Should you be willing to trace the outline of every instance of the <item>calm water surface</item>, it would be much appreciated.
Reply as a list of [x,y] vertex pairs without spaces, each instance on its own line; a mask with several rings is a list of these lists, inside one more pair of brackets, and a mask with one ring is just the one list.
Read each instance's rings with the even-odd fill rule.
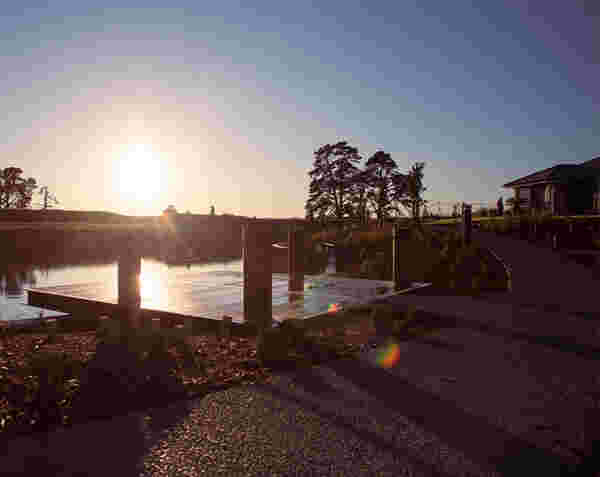
[[[117,260],[104,263],[80,263],[76,265],[51,264],[39,265],[26,265],[10,262],[3,258],[0,262],[0,320],[18,320],[32,318],[36,316],[29,310],[20,306],[27,303],[27,295],[26,288],[43,287],[94,282],[101,282],[113,285],[116,295],[117,283]],[[140,279],[142,300],[148,306],[160,301],[164,291],[163,284],[176,276],[187,273],[191,276],[204,271],[208,272],[221,271],[242,272],[242,259],[222,260],[186,265],[169,265],[156,259],[142,259],[141,275]],[[325,273],[335,272],[335,257],[332,249],[328,249],[329,260]]]
[[[57,265],[27,265],[6,263],[0,263],[0,319],[24,319],[30,317],[25,310],[17,305],[27,303],[27,295],[26,288],[52,286],[93,282],[113,283],[116,290],[117,278],[117,261],[101,264]],[[233,271],[242,272],[242,263],[241,259],[185,265],[169,265],[153,259],[143,259],[140,278],[142,298],[147,298],[160,293],[160,285],[173,276],[191,272],[206,271]]]

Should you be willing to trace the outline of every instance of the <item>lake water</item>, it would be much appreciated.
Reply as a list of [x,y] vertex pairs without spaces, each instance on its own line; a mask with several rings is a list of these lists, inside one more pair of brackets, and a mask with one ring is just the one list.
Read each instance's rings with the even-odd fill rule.
[[[117,260],[106,263],[83,263],[75,265],[32,265],[14,264],[4,261],[0,262],[0,320],[24,320],[38,316],[20,305],[27,303],[27,295],[26,288],[43,287],[94,282],[103,282],[117,288]],[[142,259],[141,275],[140,279],[142,300],[148,303],[153,303],[161,293],[161,284],[170,281],[170,278],[187,274],[197,276],[197,272],[208,272],[223,271],[242,272],[242,259],[214,261],[187,265],[169,265],[154,259]],[[326,273],[335,272],[335,258],[331,248]]]
[[[0,263],[0,319],[9,320],[30,318],[27,311],[18,305],[27,303],[27,295],[26,288],[51,286],[95,282],[113,283],[116,290],[117,278],[117,261],[102,263],[70,265],[24,265],[5,263]],[[142,259],[141,275],[140,279],[142,297],[156,294],[158,287],[172,276],[201,271],[211,272],[216,271],[242,271],[242,259],[183,265],[169,265],[153,259]]]

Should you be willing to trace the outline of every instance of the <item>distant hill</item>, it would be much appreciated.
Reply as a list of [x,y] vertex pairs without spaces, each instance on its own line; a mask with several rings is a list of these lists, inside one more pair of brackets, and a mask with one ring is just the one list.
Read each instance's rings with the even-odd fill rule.
[[[37,209],[0,209],[0,222],[75,222],[99,224],[111,223],[115,224],[148,223],[156,222],[161,216],[129,216],[107,211],[79,211],[52,209],[43,210]],[[228,214],[211,216],[207,214],[186,214],[178,213],[176,216],[177,220],[185,220],[186,217],[196,219],[224,219],[243,220],[248,217],[237,216]]]
[[137,217],[127,216],[111,212],[99,211],[74,211],[54,209],[41,210],[27,209],[0,209],[0,221],[5,222],[77,222],[101,224],[104,223],[142,223],[155,221],[158,217]]
[[[164,222],[164,215],[151,216],[129,216],[107,211],[78,211],[54,209],[41,210],[29,209],[0,209],[0,224],[51,223],[59,223],[101,225],[103,224],[140,225],[144,224],[151,225]],[[204,225],[209,224],[240,224],[248,220],[254,220],[250,217],[230,214],[211,215],[207,214],[174,213],[169,220],[184,227],[188,224]],[[275,227],[287,226],[292,221],[296,223],[304,223],[304,219],[296,218],[262,218],[256,218],[257,221],[271,222]]]

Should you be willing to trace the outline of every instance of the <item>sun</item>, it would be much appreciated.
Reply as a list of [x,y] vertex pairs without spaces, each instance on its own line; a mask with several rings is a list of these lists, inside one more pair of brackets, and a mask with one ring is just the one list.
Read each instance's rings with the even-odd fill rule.
[[153,198],[156,193],[160,191],[162,174],[161,162],[156,153],[149,144],[137,143],[127,147],[121,157],[119,175],[121,192],[128,197],[144,201]]

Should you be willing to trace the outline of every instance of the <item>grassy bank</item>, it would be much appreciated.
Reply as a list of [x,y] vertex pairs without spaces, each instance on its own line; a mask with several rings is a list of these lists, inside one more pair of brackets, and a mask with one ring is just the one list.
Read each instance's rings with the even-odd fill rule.
[[[506,275],[503,267],[490,252],[474,243],[466,247],[456,230],[435,231],[426,226],[420,229],[410,227],[401,231],[399,254],[401,278],[410,281],[432,282],[437,289],[450,289],[457,293],[469,293],[484,290],[505,290],[507,285]],[[314,234],[312,238],[314,242],[329,241],[341,243],[342,272],[349,276],[374,279],[392,280],[393,255],[392,246],[393,239],[391,228],[381,230],[355,230],[347,233],[338,239],[336,230],[330,230]]]
[[158,222],[154,223],[97,223],[75,222],[0,222],[0,232],[5,231],[33,231],[37,232],[52,231],[90,231],[94,232],[129,231],[146,231],[157,230],[160,226]]
[[508,235],[534,242],[538,241],[550,243],[555,235],[558,240],[560,248],[573,249],[600,249],[600,217],[561,217],[539,216],[525,216],[521,217],[505,217],[490,221],[483,221],[478,224],[482,230],[491,231],[503,235]]
[[[572,216],[557,216],[547,217],[547,220],[562,223],[572,221],[594,223],[600,223],[600,215],[574,215]],[[472,222],[480,223],[489,222],[500,222],[509,219],[515,220],[517,221],[521,219],[526,220],[535,219],[536,216],[529,215],[515,216],[506,215],[504,216],[483,217],[475,216],[472,217]],[[462,217],[450,218],[431,221],[427,222],[427,224],[434,225],[449,225],[462,223]]]

